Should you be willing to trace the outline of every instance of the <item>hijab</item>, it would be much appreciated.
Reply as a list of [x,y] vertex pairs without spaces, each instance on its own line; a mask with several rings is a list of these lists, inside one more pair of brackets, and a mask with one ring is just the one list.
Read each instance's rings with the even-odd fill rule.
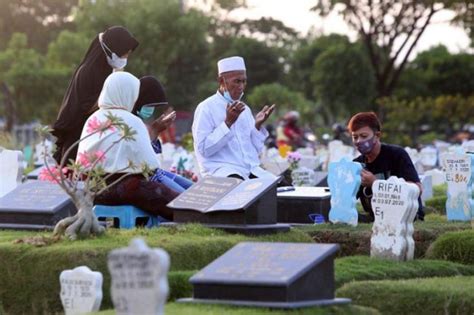
[[[106,79],[98,100],[99,110],[89,117],[82,131],[81,138],[89,137],[80,142],[76,161],[80,162],[84,155],[89,155],[98,152],[106,152],[105,158],[100,164],[107,173],[141,173],[141,168],[145,163],[150,169],[155,169],[159,167],[159,160],[152,148],[148,131],[142,120],[130,112],[134,106],[138,97],[140,86],[140,81],[134,76],[127,72],[120,71],[113,73]],[[120,140],[122,133],[118,128],[111,128],[102,133],[96,133],[92,134],[91,126],[106,122],[108,114],[112,114],[122,120],[135,134],[132,141]],[[129,167],[129,162],[133,163],[134,167]]]
[[[74,73],[63,99],[57,120],[53,125],[53,135],[57,137],[57,151],[55,155],[56,160],[59,162],[65,152],[74,142],[78,140],[87,117],[91,114],[103,86],[105,80],[112,70],[107,61],[106,56],[99,42],[99,35],[97,35],[92,42],[84,58]],[[121,26],[112,26],[103,33],[103,40],[110,49],[119,56],[122,56],[131,50],[132,51],[138,46],[138,42],[128,30]],[[76,150],[72,151],[68,158],[74,159],[76,155]]]
[[163,85],[153,76],[145,76],[140,79],[140,87],[139,96],[132,111],[133,114],[137,115],[141,108],[145,105],[153,105],[157,106],[162,105],[167,105],[168,103],[165,91]]

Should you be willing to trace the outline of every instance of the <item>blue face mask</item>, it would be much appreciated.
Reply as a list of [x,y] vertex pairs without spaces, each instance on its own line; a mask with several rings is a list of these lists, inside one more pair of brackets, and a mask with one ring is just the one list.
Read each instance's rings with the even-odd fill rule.
[[153,115],[155,108],[154,106],[144,106],[139,110],[138,115],[144,120],[146,120],[153,116]]
[[230,103],[232,103],[236,101],[240,101],[244,94],[244,92],[242,92],[237,100],[234,100],[231,96],[227,88],[227,86],[225,78],[224,77],[225,90],[223,94],[223,97]]

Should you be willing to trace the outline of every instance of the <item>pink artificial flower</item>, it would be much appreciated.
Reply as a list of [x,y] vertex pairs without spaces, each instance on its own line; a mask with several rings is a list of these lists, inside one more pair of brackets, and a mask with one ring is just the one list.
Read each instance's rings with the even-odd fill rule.
[[296,152],[289,152],[287,156],[287,159],[289,163],[293,163],[298,162],[301,160],[301,154],[299,152],[295,151]]
[[[53,166],[55,167],[50,167],[49,170],[46,167],[42,168],[38,176],[39,180],[46,181],[55,182],[59,182],[60,176],[60,174],[58,166]],[[69,168],[65,167],[61,170],[63,174],[67,174]]]
[[115,127],[113,126],[111,121],[108,118],[106,121],[102,122],[95,116],[88,120],[87,125],[87,133],[90,134],[95,132],[100,131],[100,135],[107,130],[114,131],[115,131]]
[[87,153],[83,152],[82,153],[78,153],[77,162],[79,164],[85,168],[89,167],[91,164],[88,157]]

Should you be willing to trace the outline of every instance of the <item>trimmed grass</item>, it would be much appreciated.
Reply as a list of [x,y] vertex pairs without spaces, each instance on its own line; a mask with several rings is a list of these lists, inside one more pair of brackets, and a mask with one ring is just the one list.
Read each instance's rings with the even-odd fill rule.
[[[143,237],[150,247],[160,247],[166,250],[171,258],[171,270],[199,270],[236,244],[243,241],[298,242],[312,242],[311,238],[303,232],[296,230],[285,233],[256,237],[248,237],[240,235],[234,235],[196,225],[188,225],[173,228],[122,230],[110,230],[103,236],[91,239],[75,241],[64,240],[44,247],[36,247],[24,244],[13,244],[14,240],[28,236],[33,237],[39,233],[16,231],[0,231],[0,299],[5,311],[14,314],[31,313],[40,314],[62,310],[59,299],[59,275],[62,270],[74,268],[81,265],[86,265],[93,270],[101,271],[104,276],[104,305],[111,305],[109,293],[110,279],[106,266],[108,252],[115,248],[127,246],[133,237]],[[52,233],[41,233],[41,235],[50,236]]]
[[[362,223],[355,227],[339,224],[331,224],[311,225],[298,228],[312,237],[315,242],[322,243],[340,243],[341,249],[337,256],[370,255],[370,239],[372,231],[372,224]],[[427,249],[440,235],[447,232],[471,229],[470,222],[447,222],[449,221],[439,222],[443,218],[437,217],[432,222],[429,217],[426,222],[415,222],[415,230],[414,234],[415,246],[415,257],[419,258],[424,257]]]
[[447,233],[440,236],[431,246],[426,255],[435,259],[440,259],[467,264],[474,265],[474,229],[464,231]]
[[[447,261],[427,260],[417,260],[401,263],[388,260],[375,259],[365,256],[354,256],[341,258],[335,260],[335,282],[337,289],[345,284],[353,281],[376,280],[388,280],[435,277],[442,277],[466,275],[474,275],[474,266],[464,265]],[[192,286],[187,280],[198,271],[197,270],[193,271],[188,271],[172,272],[169,274],[170,296],[169,300],[192,296]]]
[[[203,305],[193,304],[193,305],[174,303],[169,303],[165,305],[165,315],[180,315],[184,314],[189,315],[223,315],[263,315],[267,314],[278,315],[292,314],[299,315],[336,315],[340,314],[365,315],[374,315],[381,314],[376,310],[371,308],[352,305],[325,307],[315,308],[317,307],[308,308],[304,308],[296,310],[280,310],[260,308],[239,307],[212,305]],[[94,315],[113,315],[116,313],[112,310],[102,311],[103,312],[94,313]]]
[[450,278],[438,278],[418,279],[391,281],[366,281],[349,283],[336,291],[338,296],[351,298],[355,304],[376,308],[384,314],[394,315],[417,314],[472,314],[474,311],[474,277],[452,277]]

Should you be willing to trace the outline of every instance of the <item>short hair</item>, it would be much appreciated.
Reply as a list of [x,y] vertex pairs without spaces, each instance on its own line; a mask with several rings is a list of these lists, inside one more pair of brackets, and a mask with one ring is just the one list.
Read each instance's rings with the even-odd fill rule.
[[353,116],[348,123],[348,129],[351,133],[352,132],[356,131],[364,127],[368,127],[372,129],[374,132],[379,131],[381,131],[381,124],[377,116],[374,112],[360,112]]

